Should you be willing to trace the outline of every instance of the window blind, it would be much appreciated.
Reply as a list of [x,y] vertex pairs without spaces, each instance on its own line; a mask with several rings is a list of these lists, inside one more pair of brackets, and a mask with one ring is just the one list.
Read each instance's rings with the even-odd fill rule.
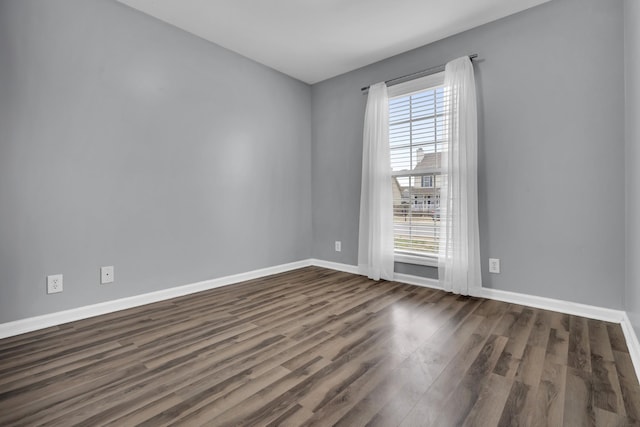
[[442,152],[446,149],[445,102],[445,92],[441,82],[434,86],[432,77],[429,82],[431,87],[416,90],[416,83],[412,82],[412,93],[398,95],[389,100],[389,136],[392,177],[395,251],[402,254],[437,257],[440,226],[440,189],[445,178],[441,173]]

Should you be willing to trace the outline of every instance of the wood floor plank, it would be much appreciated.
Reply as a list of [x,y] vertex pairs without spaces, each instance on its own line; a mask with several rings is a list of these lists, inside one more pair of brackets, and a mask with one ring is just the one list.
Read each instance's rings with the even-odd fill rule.
[[[314,380],[323,377],[324,373],[333,372],[333,368],[327,369],[328,365],[324,365],[324,359],[318,356],[269,386],[259,390],[250,397],[239,404],[226,410],[219,415],[207,421],[208,425],[217,426],[247,424],[262,422],[272,422],[287,413],[291,408],[298,405],[297,400],[313,388]],[[151,419],[149,425],[154,425],[155,420]],[[267,421],[268,417],[272,419]]]
[[[618,379],[621,390],[624,407],[628,417],[640,423],[640,391],[632,362],[628,353],[614,350],[615,365],[618,373]],[[621,348],[619,345],[615,348]]]
[[523,355],[516,372],[515,379],[536,389],[540,380],[544,366],[544,363],[546,355],[546,349],[541,347],[526,345]]
[[516,375],[517,369],[525,349],[532,329],[534,325],[535,315],[533,309],[525,308],[518,316],[516,321],[512,323],[506,331],[501,334],[508,338],[507,343],[494,369],[494,373],[510,378]]
[[428,389],[449,363],[452,354],[457,354],[470,336],[476,331],[487,333],[492,329],[484,325],[495,325],[496,321],[492,318],[488,319],[473,314],[462,324],[452,332],[446,324],[419,349],[412,356],[378,388],[357,404],[339,420],[337,424],[346,426],[355,425],[391,425],[395,420],[403,418]]
[[496,426],[499,422],[505,405],[509,396],[513,380],[491,372],[485,385],[482,389],[473,407],[467,416],[462,425],[466,427],[475,427]]
[[530,418],[532,427],[559,426],[563,424],[566,376],[567,367],[564,365],[554,363],[554,359],[547,358],[544,362],[541,378],[536,395],[535,407],[532,409]]
[[499,427],[504,427],[518,425],[524,425],[523,420],[525,417],[526,403],[527,399],[531,394],[531,386],[528,385],[516,380],[513,383],[498,424]]
[[595,408],[595,425],[598,427],[625,427],[634,425],[638,425],[634,421],[625,416],[600,409],[601,408]]
[[569,427],[587,427],[595,425],[595,415],[593,403],[593,388],[591,376],[583,370],[578,368],[568,367],[566,377],[566,386],[564,416],[563,425]]
[[550,323],[552,312],[545,310],[538,310],[536,316],[532,330],[528,339],[527,345],[531,346],[538,347],[546,348],[548,341],[550,329],[551,328]]
[[[617,370],[613,358],[613,354],[606,339],[606,344],[601,344],[596,339],[591,348],[597,351],[592,351],[591,358],[594,406],[601,409],[626,417],[622,392],[618,378]],[[610,357],[612,360],[605,360]],[[603,352],[605,356],[600,356]]]
[[505,336],[491,335],[485,343],[482,349],[468,370],[461,382],[456,389],[448,398],[446,403],[440,409],[440,413],[435,422],[436,425],[461,425],[466,419],[479,398],[483,386],[488,382],[492,372],[508,340]]
[[570,320],[568,366],[586,372],[591,372],[591,355],[589,334],[588,323],[588,319],[576,316],[571,316]]
[[[394,375],[402,360],[402,356],[390,356],[373,366],[362,366],[361,371],[347,378],[338,385],[334,387],[326,393],[323,399],[317,404],[313,410],[313,416],[304,421],[305,422],[299,425],[310,426],[335,425],[356,403],[360,401],[373,390],[386,378],[390,375]],[[305,401],[300,401],[303,405]]]
[[560,365],[567,365],[569,349],[569,333],[561,329],[551,328],[550,331],[547,343],[546,358]]
[[625,338],[621,328],[618,325],[610,323],[606,323],[607,330],[610,341],[611,346],[613,350],[623,353],[629,353]]
[[361,276],[315,267],[308,267],[74,322],[0,340],[0,426],[188,425],[351,426],[483,426],[512,425],[541,426],[607,426],[640,425],[640,387],[620,325],[520,305],[470,297],[389,281],[373,281]]
[[[424,367],[413,358],[407,358],[397,369],[389,373],[365,396],[343,413],[339,420],[334,425],[346,427],[365,426],[373,418],[388,408],[399,411],[399,413],[404,414],[415,404],[416,399],[399,399],[406,406],[403,412],[398,404],[386,406],[394,397],[398,397],[401,393],[403,386],[413,381],[416,385],[421,384],[430,384],[433,380],[433,376],[425,372]],[[390,416],[392,419],[397,417]]]
[[[445,368],[439,375],[434,382],[420,398],[416,404],[402,421],[401,426],[426,425],[432,425],[439,415],[440,410],[461,382],[483,348],[492,330],[479,326],[473,334],[468,338],[455,356],[450,359]],[[484,319],[484,322],[490,322],[490,319]],[[477,332],[484,332],[481,334]]]
[[612,345],[610,340],[607,326],[605,322],[591,319],[587,319],[588,327],[590,350],[592,358],[595,356],[604,361],[615,362]]
[[[546,349],[538,346],[527,345],[517,369],[515,380],[517,382],[518,390],[511,389],[516,393],[517,404],[512,406],[507,418],[510,421],[505,425],[530,425],[533,414],[537,405],[537,392],[541,379],[545,361]],[[506,405],[510,405],[513,401],[509,400]],[[499,424],[503,424],[503,419],[501,419]],[[509,399],[513,398],[510,394]]]

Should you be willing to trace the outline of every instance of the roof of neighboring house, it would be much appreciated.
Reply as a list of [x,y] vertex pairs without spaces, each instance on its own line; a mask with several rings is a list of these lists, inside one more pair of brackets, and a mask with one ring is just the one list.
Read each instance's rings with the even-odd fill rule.
[[[439,168],[441,163],[441,152],[435,153],[427,153],[422,156],[422,158],[415,167],[412,172],[423,172],[430,173]],[[411,185],[411,195],[414,196],[418,195],[427,196],[437,196],[440,191],[440,187],[423,187],[419,185]],[[393,177],[393,184],[394,200],[402,197],[405,190],[410,189],[407,187],[401,186],[397,177]],[[420,176],[413,177],[419,182]],[[422,150],[418,150],[418,155],[422,155]]]
[[435,168],[439,168],[441,164],[441,152],[434,153],[428,153],[424,154],[422,158],[416,166],[413,171],[429,170],[433,170]]

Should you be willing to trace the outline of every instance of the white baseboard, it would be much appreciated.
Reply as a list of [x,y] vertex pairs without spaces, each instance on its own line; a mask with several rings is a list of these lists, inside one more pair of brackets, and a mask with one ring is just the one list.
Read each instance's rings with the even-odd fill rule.
[[[293,270],[311,265],[359,275],[357,266],[315,259],[306,259],[299,261],[255,270],[247,272],[175,287],[158,291],[115,300],[0,324],[0,339],[53,326],[152,303],[245,281]],[[640,378],[640,344],[626,312],[583,304],[487,288],[480,288],[475,296],[528,306],[622,324],[621,325],[638,378]],[[395,273],[395,281],[428,288],[441,289],[438,280],[405,274]]]
[[548,310],[600,320],[616,323],[621,323],[626,312],[620,310],[610,309],[567,301],[506,291],[488,288],[479,288],[478,296],[485,298],[523,305]]
[[[0,339],[54,326],[144,305],[228,285],[271,275],[312,265],[359,275],[357,266],[316,259],[307,259],[299,261],[213,279],[119,299],[18,320],[0,324]],[[433,288],[438,288],[438,282],[434,280],[410,275],[396,274],[396,281]]]
[[[394,273],[394,281],[418,286],[436,289],[442,289],[438,280],[424,277],[398,273]],[[330,269],[355,274],[360,274],[358,267],[354,265],[333,262],[316,259],[310,259],[310,264],[316,266]]]
[[355,274],[359,274],[358,267],[354,265],[345,264],[317,259],[310,259],[309,261],[310,265],[326,268],[339,271]]
[[[126,309],[190,294],[236,283],[296,269],[311,265],[359,275],[358,266],[315,259],[307,259],[299,261],[204,281],[175,287],[153,292],[72,309],[0,324],[0,338],[6,337]],[[529,306],[618,323],[622,323],[625,313],[621,311],[547,298],[516,293],[488,288],[480,288],[476,296]],[[437,289],[442,289],[437,280],[407,274],[395,273],[395,281],[420,286]]]
[[442,290],[442,288],[438,280],[424,277],[400,273],[394,273],[394,281],[424,287],[435,289]]
[[62,324],[152,303],[228,285],[293,270],[311,265],[311,260],[308,259],[255,270],[247,272],[165,289],[158,291],[90,305],[62,311],[0,324],[0,339],[16,335]]
[[640,343],[626,311],[605,308],[572,302],[505,291],[488,288],[480,288],[478,296],[486,298],[544,309],[599,320],[615,323],[619,323],[624,335],[637,378],[640,378]]
[[615,323],[619,323],[624,335],[637,378],[640,378],[640,343],[626,311],[605,308],[572,302],[505,291],[488,288],[480,288],[478,296],[486,298],[544,309],[599,320]]

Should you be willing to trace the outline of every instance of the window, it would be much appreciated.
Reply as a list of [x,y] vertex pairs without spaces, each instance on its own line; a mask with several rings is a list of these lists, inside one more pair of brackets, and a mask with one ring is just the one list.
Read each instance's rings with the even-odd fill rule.
[[423,176],[422,177],[422,187],[427,187],[429,188],[433,187],[433,180],[434,176],[432,175],[425,175]]
[[438,247],[440,227],[440,188],[444,178],[441,174],[441,155],[446,146],[445,108],[443,83],[444,77],[443,72],[394,86],[389,88],[389,134],[394,212],[394,235],[396,260],[406,262],[430,265],[437,265]]

